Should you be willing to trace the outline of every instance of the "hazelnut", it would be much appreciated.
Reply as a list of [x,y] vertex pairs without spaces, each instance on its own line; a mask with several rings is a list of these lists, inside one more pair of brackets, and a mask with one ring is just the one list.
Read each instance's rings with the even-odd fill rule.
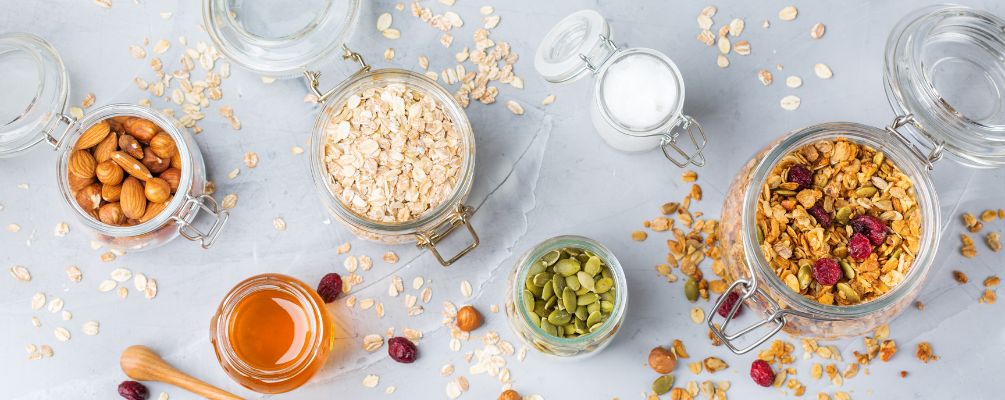
[[457,313],[457,326],[461,331],[470,332],[481,326],[483,322],[483,316],[473,307],[468,305],[459,309]]
[[521,400],[521,395],[520,397],[519,393],[514,390],[507,390],[503,392],[502,392],[498,398],[498,400]]
[[671,373],[674,369],[676,367],[677,361],[676,357],[672,351],[666,348],[657,346],[652,349],[649,355],[648,361],[650,366],[656,373],[665,375]]
[[85,210],[97,210],[101,204],[102,199],[100,194],[101,186],[97,183],[93,183],[78,191],[75,197],[81,208]]
[[141,161],[147,168],[151,173],[158,174],[164,171],[171,166],[170,165],[169,162],[163,159],[158,156],[149,148],[145,148],[143,151],[144,155]]
[[113,225],[121,225],[126,219],[118,202],[113,203],[107,203],[101,206],[98,213],[100,221],[106,224]]
[[109,159],[98,164],[95,173],[97,178],[101,183],[109,185],[118,185],[124,179],[124,172],[120,166],[112,160]]
[[118,141],[118,145],[121,150],[122,151],[137,159],[142,159],[144,155],[142,146],[140,144],[137,139],[132,136],[128,135],[122,135]]
[[176,192],[178,188],[180,181],[180,175],[181,173],[179,169],[172,167],[166,170],[159,175],[159,179],[160,178],[166,181],[170,184],[171,190],[172,193]]
[[170,197],[171,193],[170,185],[166,180],[159,178],[153,178],[145,182],[144,190],[144,194],[149,201],[155,203],[163,203]]
[[101,191],[101,196],[105,201],[112,202],[118,202],[120,198],[122,185],[106,185],[108,184],[102,186]]
[[176,152],[175,142],[170,135],[164,132],[158,132],[150,141],[149,148],[159,157],[165,159],[170,159]]

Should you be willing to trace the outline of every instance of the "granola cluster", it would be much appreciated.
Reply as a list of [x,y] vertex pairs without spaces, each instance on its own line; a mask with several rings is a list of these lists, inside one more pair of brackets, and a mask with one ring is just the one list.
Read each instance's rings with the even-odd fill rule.
[[816,142],[802,147],[783,157],[775,166],[764,184],[756,214],[756,218],[761,250],[777,275],[790,289],[820,303],[830,305],[849,305],[867,302],[884,294],[904,280],[912,265],[918,251],[922,230],[921,214],[911,180],[880,151],[842,138]]

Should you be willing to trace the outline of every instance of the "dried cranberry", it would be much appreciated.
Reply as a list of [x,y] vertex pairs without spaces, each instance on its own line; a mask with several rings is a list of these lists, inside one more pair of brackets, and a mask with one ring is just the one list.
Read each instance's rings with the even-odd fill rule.
[[342,291],[342,279],[338,273],[328,273],[323,277],[319,283],[317,290],[318,293],[325,303],[330,303],[336,300]]
[[388,355],[394,360],[401,363],[410,363],[414,362],[417,356],[417,348],[413,342],[406,338],[402,337],[395,337],[388,340]]
[[830,214],[823,209],[820,205],[815,205],[809,209],[808,213],[815,218],[820,225],[825,229],[831,227],[831,218]]
[[879,245],[884,242],[887,234],[887,227],[882,221],[875,217],[869,215],[861,214],[854,218],[851,222],[852,227],[854,232],[861,233],[865,235],[873,245]]
[[[719,315],[725,318],[728,317],[730,311],[734,305],[739,299],[739,294],[735,292],[731,292],[727,294],[725,299],[717,311]],[[737,309],[733,317],[737,317],[743,312],[742,303]]]
[[135,381],[123,381],[118,387],[118,392],[120,396],[128,400],[146,400],[149,396],[149,390],[142,384]]
[[812,271],[813,278],[822,285],[832,285],[836,284],[843,274],[843,273],[837,261],[829,258],[821,258],[816,261],[813,266]]
[[771,367],[766,361],[758,359],[751,364],[750,375],[753,381],[757,384],[763,387],[769,387],[774,383],[775,375]]
[[870,241],[866,236],[861,233],[855,233],[849,241],[848,246],[850,256],[858,261],[865,260],[871,254],[873,249]]
[[799,185],[797,190],[805,189],[811,187],[813,182],[813,173],[803,165],[794,165],[789,168],[788,175],[788,182],[796,183]]

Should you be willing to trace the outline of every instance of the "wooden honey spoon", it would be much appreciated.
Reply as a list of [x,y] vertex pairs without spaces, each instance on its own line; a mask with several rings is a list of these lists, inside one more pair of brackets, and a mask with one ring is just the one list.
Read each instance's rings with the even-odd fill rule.
[[242,398],[192,377],[174,368],[148,347],[140,345],[134,345],[125,349],[120,358],[120,365],[123,371],[132,379],[143,381],[153,381],[170,384],[211,400],[244,400]]

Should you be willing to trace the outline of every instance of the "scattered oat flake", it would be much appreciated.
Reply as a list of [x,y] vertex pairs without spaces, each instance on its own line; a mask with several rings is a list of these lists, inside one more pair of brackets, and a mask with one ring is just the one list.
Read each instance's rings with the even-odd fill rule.
[[173,14],[170,12],[161,12],[159,14],[162,19],[166,20],[171,18]]
[[68,234],[70,229],[68,224],[64,222],[60,222],[55,226],[54,231],[54,235],[57,237],[64,237]]
[[133,282],[134,280],[134,287],[137,291],[142,292],[147,288],[148,278],[143,273],[139,273],[134,276]]
[[277,217],[273,219],[273,225],[276,231],[285,231],[287,227],[286,223],[284,219],[280,217]]
[[351,249],[351,244],[350,242],[346,242],[339,245],[336,249],[336,253],[340,255],[349,252]]
[[128,288],[124,286],[120,286],[117,290],[117,294],[120,298],[124,298],[123,299],[128,297],[129,292]]
[[553,103],[554,103],[556,97],[554,97],[556,96],[552,94],[547,96],[542,100],[542,105],[549,105]]
[[62,342],[68,341],[71,337],[70,333],[67,329],[62,327],[59,327],[54,330],[54,334],[57,340],[61,341]]
[[66,268],[66,274],[68,278],[71,282],[80,282],[82,278],[82,271],[76,266],[70,266]]
[[362,346],[364,350],[368,352],[372,352],[376,351],[382,347],[384,343],[384,338],[380,335],[375,334],[371,334],[364,337]]
[[797,17],[798,11],[795,6],[788,6],[781,9],[778,14],[779,19],[785,21],[789,21],[793,20]]
[[393,21],[393,16],[389,13],[385,12],[380,15],[377,19],[376,25],[377,31],[382,32],[390,28]]
[[465,280],[462,280],[460,286],[460,290],[462,295],[466,298],[470,298],[472,294],[472,287],[469,281]]
[[104,8],[109,9],[112,7],[112,0],[94,0],[94,3],[99,6]]
[[509,111],[515,115],[522,115],[524,114],[524,110],[522,106],[518,103],[517,102],[512,100],[508,100],[506,103],[506,107],[510,110]]
[[152,50],[156,54],[162,54],[166,52],[170,47],[170,41],[164,39],[160,39],[154,46]]
[[117,268],[111,272],[111,278],[117,282],[124,282],[132,278],[132,273],[128,269],[122,268]]
[[142,59],[146,57],[146,52],[142,47],[135,45],[130,45],[129,47],[129,51],[132,57],[133,57],[137,59]]
[[84,334],[90,336],[94,336],[98,334],[100,327],[98,321],[87,321],[82,325],[82,330]]
[[384,58],[386,61],[390,61],[394,58],[395,52],[393,48],[387,48],[384,53]]
[[46,301],[46,297],[44,293],[38,292],[33,295],[31,302],[31,310],[39,310],[45,305]]
[[21,282],[27,282],[31,281],[32,277],[29,271],[26,267],[22,266],[13,266],[8,270],[13,278]]
[[379,376],[370,374],[372,375],[368,375],[363,379],[362,383],[364,387],[372,388],[376,387],[379,383]]
[[810,34],[811,38],[815,39],[819,39],[824,36],[826,28],[824,24],[820,23],[815,23],[811,29]]
[[793,95],[789,95],[782,98],[780,102],[781,107],[786,110],[791,111],[798,109],[800,105],[801,101],[799,97]]
[[110,280],[105,280],[100,283],[97,289],[101,292],[108,292],[112,290],[117,286],[117,282],[109,279]]
[[730,65],[728,58],[723,54],[719,54],[717,57],[717,65],[721,68],[726,68]]
[[64,305],[64,301],[59,298],[52,298],[49,302],[47,308],[50,313],[56,313],[61,311]]
[[230,179],[234,179],[239,175],[241,171],[240,168],[235,168],[235,169],[229,172],[228,174],[228,178]]
[[790,76],[786,78],[786,85],[790,88],[796,88],[801,87],[803,82],[801,78],[797,76]]
[[8,224],[6,228],[8,232],[15,233],[17,233],[22,228],[17,224]]
[[486,16],[484,19],[484,27],[487,29],[493,29],[499,24],[500,20],[500,16],[496,15],[491,15],[493,16]]
[[391,264],[397,263],[399,260],[399,256],[398,258],[397,254],[392,251],[388,251],[386,252],[385,252],[382,258],[384,262]]
[[388,28],[390,29],[382,30],[382,34],[385,38],[393,40],[400,38],[400,31],[396,29],[392,28]]
[[831,70],[826,64],[818,63],[814,65],[814,71],[817,77],[821,79],[830,79],[833,75]]
[[238,200],[238,196],[232,193],[225,196],[222,201],[221,204],[224,209],[233,209],[236,205]]
[[303,153],[304,151],[304,149],[298,146],[293,146],[291,149],[291,153],[294,155],[299,155]]
[[765,69],[758,70],[758,78],[762,85],[767,86],[771,85],[773,81],[773,76],[771,72]]
[[487,6],[481,6],[479,10],[480,14],[484,15],[488,15],[493,13],[495,9],[491,6],[485,5]]
[[419,276],[414,278],[412,284],[412,288],[415,290],[419,290],[423,286],[425,281],[423,277]]
[[696,324],[701,324],[704,320],[705,315],[703,309],[699,307],[693,307],[690,312],[690,317],[692,321]]

